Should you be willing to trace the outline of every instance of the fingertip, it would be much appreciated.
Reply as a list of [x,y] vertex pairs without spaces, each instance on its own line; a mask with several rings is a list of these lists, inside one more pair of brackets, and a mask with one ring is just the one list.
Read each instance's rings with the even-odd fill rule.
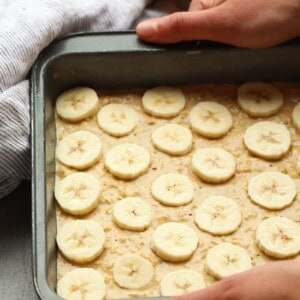
[[137,25],[136,30],[137,33],[140,38],[144,39],[148,39],[154,36],[158,33],[157,27],[157,22],[154,20],[147,20]]

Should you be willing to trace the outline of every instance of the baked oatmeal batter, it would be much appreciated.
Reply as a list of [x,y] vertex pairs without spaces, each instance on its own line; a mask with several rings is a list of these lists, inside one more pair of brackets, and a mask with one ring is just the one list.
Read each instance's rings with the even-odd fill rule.
[[[138,124],[132,133],[127,136],[118,138],[110,136],[101,130],[97,122],[97,115],[78,123],[68,123],[57,117],[56,121],[58,142],[70,133],[82,129],[86,129],[99,136],[102,144],[102,157],[98,163],[85,171],[97,177],[102,185],[102,190],[98,207],[91,213],[82,217],[73,217],[65,213],[57,206],[57,216],[58,232],[62,225],[71,220],[76,219],[95,220],[101,224],[106,234],[105,250],[95,261],[83,266],[94,268],[104,276],[107,287],[107,299],[134,297],[151,297],[160,295],[159,282],[167,273],[184,268],[194,270],[203,275],[207,285],[211,284],[215,281],[204,269],[205,258],[209,249],[220,242],[230,242],[245,248],[252,258],[253,266],[260,265],[272,260],[256,248],[255,235],[256,228],[266,217],[275,216],[287,217],[300,224],[300,203],[298,194],[290,206],[282,210],[276,211],[271,211],[254,204],[249,198],[247,191],[248,180],[255,175],[263,171],[276,170],[287,174],[292,177],[299,191],[300,182],[296,167],[298,154],[300,149],[300,135],[292,125],[291,120],[292,111],[296,103],[300,101],[300,85],[292,84],[274,84],[282,91],[285,101],[284,106],[275,116],[264,118],[252,118],[242,111],[237,103],[237,85],[223,85],[202,85],[181,87],[186,99],[186,105],[184,109],[178,116],[171,119],[161,119],[145,114],[140,103],[144,91],[139,89],[112,91],[98,91],[101,107],[110,103],[124,103],[135,109],[139,116]],[[226,106],[231,112],[233,119],[233,128],[222,138],[211,140],[198,135],[193,132],[193,149],[186,155],[175,157],[166,154],[154,148],[151,141],[151,135],[154,129],[164,124],[175,123],[190,128],[189,121],[189,111],[200,101],[212,101],[216,101]],[[278,161],[268,161],[251,156],[243,144],[243,137],[247,127],[261,120],[265,120],[285,123],[292,135],[292,146],[288,154]],[[168,263],[159,258],[150,248],[152,232],[158,225],[171,221],[183,223],[193,228],[199,238],[198,248],[190,259],[183,263]],[[235,200],[242,210],[242,224],[235,232],[226,236],[214,236],[200,230],[195,223],[194,218],[195,210],[202,201],[212,195],[222,195]],[[237,164],[235,176],[225,183],[221,184],[206,184],[191,172],[191,159],[196,149],[211,146],[221,147],[233,154]],[[104,167],[104,158],[109,149],[116,145],[125,143],[135,143],[147,149],[151,156],[151,165],[148,172],[131,181],[125,181],[114,178]],[[115,261],[122,255],[132,253],[137,254],[151,261],[155,270],[155,277],[151,285],[141,290],[130,290],[119,287],[112,278],[112,271]],[[152,198],[150,190],[152,181],[163,174],[171,172],[186,175],[193,182],[195,189],[194,200],[185,206],[173,207],[164,206]],[[126,196],[139,197],[152,206],[152,221],[150,227],[143,232],[136,232],[119,229],[112,221],[112,205]],[[68,262],[59,253],[57,263],[57,277],[58,281],[65,273],[79,267]],[[57,162],[57,176],[60,180],[76,171]],[[295,259],[300,259],[299,254]]]

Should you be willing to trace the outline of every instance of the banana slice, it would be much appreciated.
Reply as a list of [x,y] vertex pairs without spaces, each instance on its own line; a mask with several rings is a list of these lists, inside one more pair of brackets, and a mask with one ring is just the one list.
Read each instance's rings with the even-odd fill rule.
[[291,143],[291,137],[289,132],[285,125],[274,122],[262,121],[263,122],[258,122],[248,128],[247,129],[244,136],[244,142],[247,149],[254,155],[263,158],[267,160],[277,160],[283,157],[289,150]]
[[194,230],[186,225],[180,223],[174,222],[169,222],[158,226],[154,231],[152,235],[152,242],[151,246],[153,250],[158,256],[164,260],[171,262],[180,262],[188,260],[196,250],[198,243],[198,238]]
[[105,160],[105,165],[109,172],[118,178],[126,180],[131,180],[136,178],[147,171],[150,165],[150,154],[142,147],[138,145],[130,143],[126,143],[115,146],[106,153]]
[[300,176],[300,155],[299,153],[296,161],[296,170]]
[[121,104],[109,104],[101,108],[97,116],[99,126],[107,133],[115,137],[121,137],[127,135],[133,131],[137,124],[138,117],[136,111],[127,105]]
[[56,184],[55,191],[55,196],[57,201],[62,209],[66,212],[73,215],[83,215],[88,213],[97,208],[100,191],[100,184],[96,178],[92,175],[87,173],[79,172],[65,177],[61,181]]
[[207,272],[212,276],[217,279],[222,279],[228,276],[245,271],[251,268],[252,266],[251,258],[250,257],[246,250],[238,246],[234,245],[230,243],[220,243],[210,249],[207,255],[205,265]]
[[154,275],[154,269],[152,265],[149,261],[142,257],[134,254],[128,254],[119,258],[115,263],[113,269],[113,277],[117,284],[122,287],[128,289],[139,289],[143,288],[149,284],[150,284],[153,279]]
[[299,132],[300,130],[300,103],[298,103],[294,108],[292,114],[292,122],[295,127]]
[[286,258],[290,257],[295,256],[300,252],[300,226],[295,222],[290,219],[283,217],[277,217],[272,217],[265,220],[257,226],[256,237],[256,241],[258,246],[262,252],[269,256],[276,258]]
[[280,110],[283,105],[283,96],[280,90],[273,86],[272,85],[260,82],[249,82],[241,85],[238,89],[238,102],[242,110],[252,117],[267,117],[271,116],[275,114]]
[[80,264],[90,262],[96,259],[102,252],[104,248],[105,236],[102,226],[94,221],[86,220],[74,220],[65,224],[59,231],[57,235],[57,241],[58,247],[64,257],[73,262]]
[[204,181],[211,183],[221,183],[226,181],[230,179],[235,173],[236,165],[235,160],[232,154],[221,148],[216,147],[214,148],[205,148],[197,150],[194,154],[192,158],[192,170],[198,177]]
[[248,185],[248,194],[251,200],[255,203],[265,208],[273,210],[277,210],[282,209],[286,207],[291,204],[294,199],[296,195],[296,189],[295,184],[291,177],[287,175],[280,172],[270,171],[272,172],[264,172],[252,177]]
[[166,124],[154,130],[152,134],[152,142],[155,147],[159,150],[165,153],[176,156],[184,155],[188,153],[192,149],[193,139],[190,130],[180,125],[176,124]]
[[59,161],[67,166],[72,167],[76,169],[81,170],[88,168],[95,164],[99,160],[101,156],[102,146],[100,140],[97,135],[85,130],[82,130],[71,133],[60,141],[56,149],[56,156]]
[[214,235],[225,235],[233,232],[237,230],[241,223],[242,219],[241,211],[239,207],[236,202],[226,197],[222,196],[211,196],[204,200],[201,204],[197,209],[195,215],[195,221],[199,228]]
[[151,219],[151,208],[149,204],[144,201],[138,198],[133,197],[129,197],[121,200],[114,205],[112,214],[112,218],[115,224],[124,229],[135,231],[143,231],[150,225]]
[[190,270],[186,269],[183,269],[175,271],[169,273],[164,276],[160,283],[160,290],[162,296],[178,296],[186,294],[205,287],[206,285],[204,280],[202,276],[197,272]]
[[73,122],[77,122],[92,116],[96,113],[98,108],[99,102],[98,97],[96,93],[93,89],[86,87],[78,87],[71,89],[64,92],[57,98],[56,105],[56,110],[59,116],[65,120]]
[[165,205],[170,206],[178,206],[185,205],[189,203],[193,200],[194,194],[194,187],[191,181],[186,176],[175,173],[169,173],[160,176],[154,180],[151,187],[151,191],[152,195],[156,200]]
[[162,87],[157,87],[147,90],[144,94],[142,98],[142,104],[143,108],[146,113],[156,117],[165,118],[171,118],[176,116],[184,109],[186,101],[184,95],[181,90],[177,88],[161,86]]
[[57,283],[57,291],[58,295],[64,299],[73,300],[90,300],[94,299],[101,300],[105,298],[106,292],[106,287],[103,276],[95,270],[91,268],[78,268],[65,274]]
[[232,116],[229,110],[225,106],[213,101],[205,101],[199,103],[191,110],[190,115],[190,124],[193,131],[205,137],[210,138],[218,138],[224,136],[231,128],[233,123]]

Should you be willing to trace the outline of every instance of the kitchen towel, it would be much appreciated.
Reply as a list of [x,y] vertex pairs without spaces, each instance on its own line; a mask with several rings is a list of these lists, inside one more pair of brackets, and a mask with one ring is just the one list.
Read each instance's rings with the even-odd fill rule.
[[125,30],[130,28],[138,18],[142,16],[147,5],[152,0],[40,0],[0,0],[0,163],[0,198],[10,193],[24,179],[29,179],[31,171],[30,160],[30,125],[29,102],[29,83],[27,77],[30,70],[40,51],[55,39],[67,34],[84,31],[102,31]]

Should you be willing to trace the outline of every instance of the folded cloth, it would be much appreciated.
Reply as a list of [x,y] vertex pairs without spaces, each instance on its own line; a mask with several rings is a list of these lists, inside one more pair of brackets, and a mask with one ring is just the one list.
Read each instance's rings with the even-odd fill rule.
[[143,14],[146,5],[152,0],[29,0],[0,0],[0,160],[1,164],[0,171],[0,198],[8,194],[24,179],[30,179],[30,144],[29,85],[26,77],[31,67],[41,50],[56,38],[71,33],[83,31],[126,30]]

